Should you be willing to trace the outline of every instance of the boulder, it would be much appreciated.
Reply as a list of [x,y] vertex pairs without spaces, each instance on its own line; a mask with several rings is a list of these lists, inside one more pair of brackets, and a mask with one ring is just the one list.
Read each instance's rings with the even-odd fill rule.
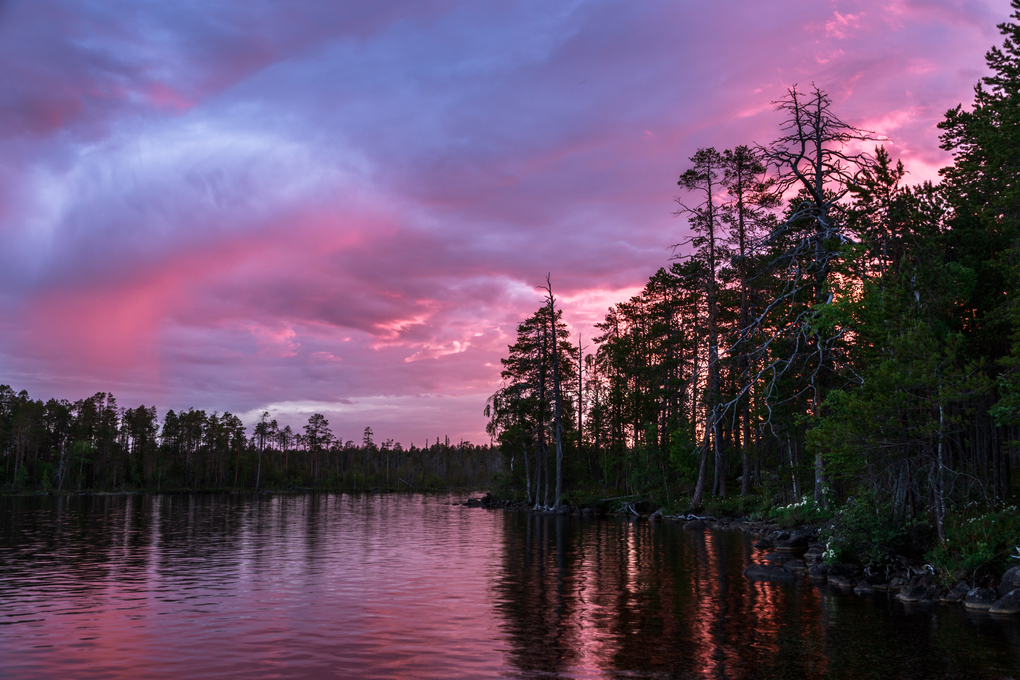
[[824,583],[827,581],[829,569],[829,565],[821,563],[811,565],[808,571],[808,577],[812,582],[819,583]]
[[743,575],[750,580],[780,582],[793,582],[797,580],[797,576],[792,572],[776,564],[751,564],[744,570]]
[[783,552],[794,553],[798,552],[802,553],[806,551],[809,545],[809,539],[805,536],[798,536],[783,540],[778,540],[775,545],[776,550]]
[[876,591],[875,587],[871,584],[866,581],[862,581],[854,588],[853,592],[857,595],[873,595]]
[[928,590],[929,586],[918,583],[914,583],[903,588],[896,597],[903,602],[921,602],[929,599]]
[[789,558],[789,556],[775,552],[764,555],[761,559],[762,559],[768,562],[776,562],[781,563],[787,561]]
[[970,586],[965,582],[961,581],[946,593],[944,601],[948,603],[955,603],[963,601],[970,590]]
[[786,561],[783,565],[785,569],[795,572],[803,572],[807,570],[807,567],[804,561],[799,559],[793,559]]
[[1016,614],[1020,613],[1020,589],[1014,589],[994,602],[988,610],[991,614]]
[[823,560],[824,549],[812,545],[803,556],[806,562],[819,562]]
[[686,530],[703,530],[707,527],[707,523],[704,520],[696,519],[688,522],[684,524],[683,528]]
[[1012,591],[1020,587],[1020,566],[1016,566],[1006,571],[1001,580],[998,587],[998,595],[1003,598]]
[[756,541],[753,545],[754,548],[761,549],[769,549],[773,547],[773,542],[767,538],[763,537]]
[[829,585],[848,589],[853,588],[858,584],[859,580],[855,575],[842,573],[837,573],[835,574],[830,571],[828,575],[827,581]]
[[964,602],[965,607],[969,609],[982,610],[987,610],[999,599],[997,593],[994,589],[985,587],[975,587],[970,590],[965,597]]
[[848,574],[853,573],[857,571],[857,567],[851,564],[841,563],[830,564],[830,572],[836,574]]

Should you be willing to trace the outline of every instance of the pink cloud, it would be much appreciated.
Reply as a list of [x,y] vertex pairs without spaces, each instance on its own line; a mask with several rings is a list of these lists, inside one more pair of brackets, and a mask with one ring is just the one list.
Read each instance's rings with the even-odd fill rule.
[[14,4],[0,16],[0,79],[8,95],[0,106],[0,231],[7,245],[0,255],[0,371],[11,384],[38,397],[79,398],[99,389],[112,391],[124,401],[255,414],[266,408],[297,423],[319,408],[348,439],[368,424],[381,436],[422,443],[426,435],[485,440],[481,409],[499,381],[500,360],[519,322],[542,304],[537,287],[550,272],[568,322],[588,342],[605,309],[635,293],[685,235],[685,223],[672,217],[677,177],[697,147],[769,142],[778,121],[771,104],[791,85],[816,83],[831,93],[844,120],[884,135],[915,181],[934,177],[948,156],[938,149],[936,124],[946,109],[968,100],[1009,4],[1004,0],[964,3],[879,2],[712,6],[662,2],[534,7],[521,0],[490,7],[459,2],[251,5],[224,3],[197,12],[186,7],[52,2]]

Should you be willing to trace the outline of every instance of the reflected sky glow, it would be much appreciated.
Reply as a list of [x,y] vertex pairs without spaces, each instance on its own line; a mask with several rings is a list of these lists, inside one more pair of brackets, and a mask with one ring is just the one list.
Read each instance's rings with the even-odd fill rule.
[[520,677],[525,678],[695,677],[770,680],[774,678],[922,678],[955,676],[979,679],[1016,676],[1020,669],[1020,624],[954,609],[911,610],[882,599],[869,600],[807,585],[747,582],[740,573],[754,556],[749,538],[737,532],[686,532],[676,524],[529,515],[451,506],[452,497],[391,494],[375,496],[208,496],[41,498],[0,498],[0,646],[4,678],[96,675],[102,677],[320,677],[325,674],[372,678]]

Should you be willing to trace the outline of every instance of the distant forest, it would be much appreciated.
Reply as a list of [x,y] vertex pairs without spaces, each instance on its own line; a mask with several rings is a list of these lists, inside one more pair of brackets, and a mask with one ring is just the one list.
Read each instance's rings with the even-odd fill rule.
[[[949,110],[939,125],[941,147],[954,155],[939,182],[910,184],[903,164],[891,157],[880,136],[842,121],[830,96],[816,88],[792,88],[774,105],[783,119],[768,145],[698,149],[679,173],[676,215],[690,224],[694,237],[675,246],[673,262],[653,274],[640,294],[611,308],[592,339],[570,337],[550,284],[539,310],[520,324],[503,366],[501,386],[488,402],[489,431],[501,445],[507,486],[540,507],[591,496],[649,496],[671,504],[701,507],[724,498],[757,498],[766,504],[809,502],[821,507],[867,493],[899,516],[931,517],[943,541],[945,513],[970,501],[1004,499],[1014,491],[1020,450],[1020,27],[1012,21],[998,26],[1006,40],[986,54],[991,74],[976,85],[973,105]],[[1020,20],[1020,0],[1013,0],[1013,20]]]
[[445,441],[407,449],[389,439],[377,445],[371,428],[365,428],[360,443],[337,439],[323,414],[313,414],[298,432],[287,425],[281,428],[266,412],[259,418],[250,439],[240,418],[230,413],[207,413],[201,410],[167,411],[160,424],[155,407],[120,408],[112,394],[102,393],[72,403],[65,400],[32,400],[25,391],[16,394],[9,385],[0,385],[0,450],[4,460],[0,473],[0,490],[8,492],[163,491],[327,489],[366,490],[377,488],[426,489],[488,485],[501,465],[497,448]]

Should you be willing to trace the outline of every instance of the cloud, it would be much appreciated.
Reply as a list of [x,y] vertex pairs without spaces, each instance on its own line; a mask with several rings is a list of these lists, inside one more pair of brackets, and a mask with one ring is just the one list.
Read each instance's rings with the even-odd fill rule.
[[124,402],[255,414],[274,409],[297,424],[317,407],[346,432],[372,425],[380,436],[421,443],[426,435],[485,440],[482,406],[499,382],[500,361],[520,322],[543,302],[537,288],[549,272],[568,322],[588,343],[605,308],[634,294],[686,235],[686,224],[672,216],[677,177],[697,147],[769,142],[779,121],[770,103],[795,84],[825,87],[845,121],[885,134],[915,180],[933,178],[948,156],[938,148],[936,124],[945,110],[969,99],[1008,2],[831,2],[769,6],[742,0],[723,7],[658,1],[634,3],[582,0],[555,5],[523,0],[487,5],[454,1],[334,3],[75,3],[47,0],[7,5],[0,18],[0,81],[6,92],[0,111],[0,376],[37,397],[81,398],[97,390],[112,391]]

